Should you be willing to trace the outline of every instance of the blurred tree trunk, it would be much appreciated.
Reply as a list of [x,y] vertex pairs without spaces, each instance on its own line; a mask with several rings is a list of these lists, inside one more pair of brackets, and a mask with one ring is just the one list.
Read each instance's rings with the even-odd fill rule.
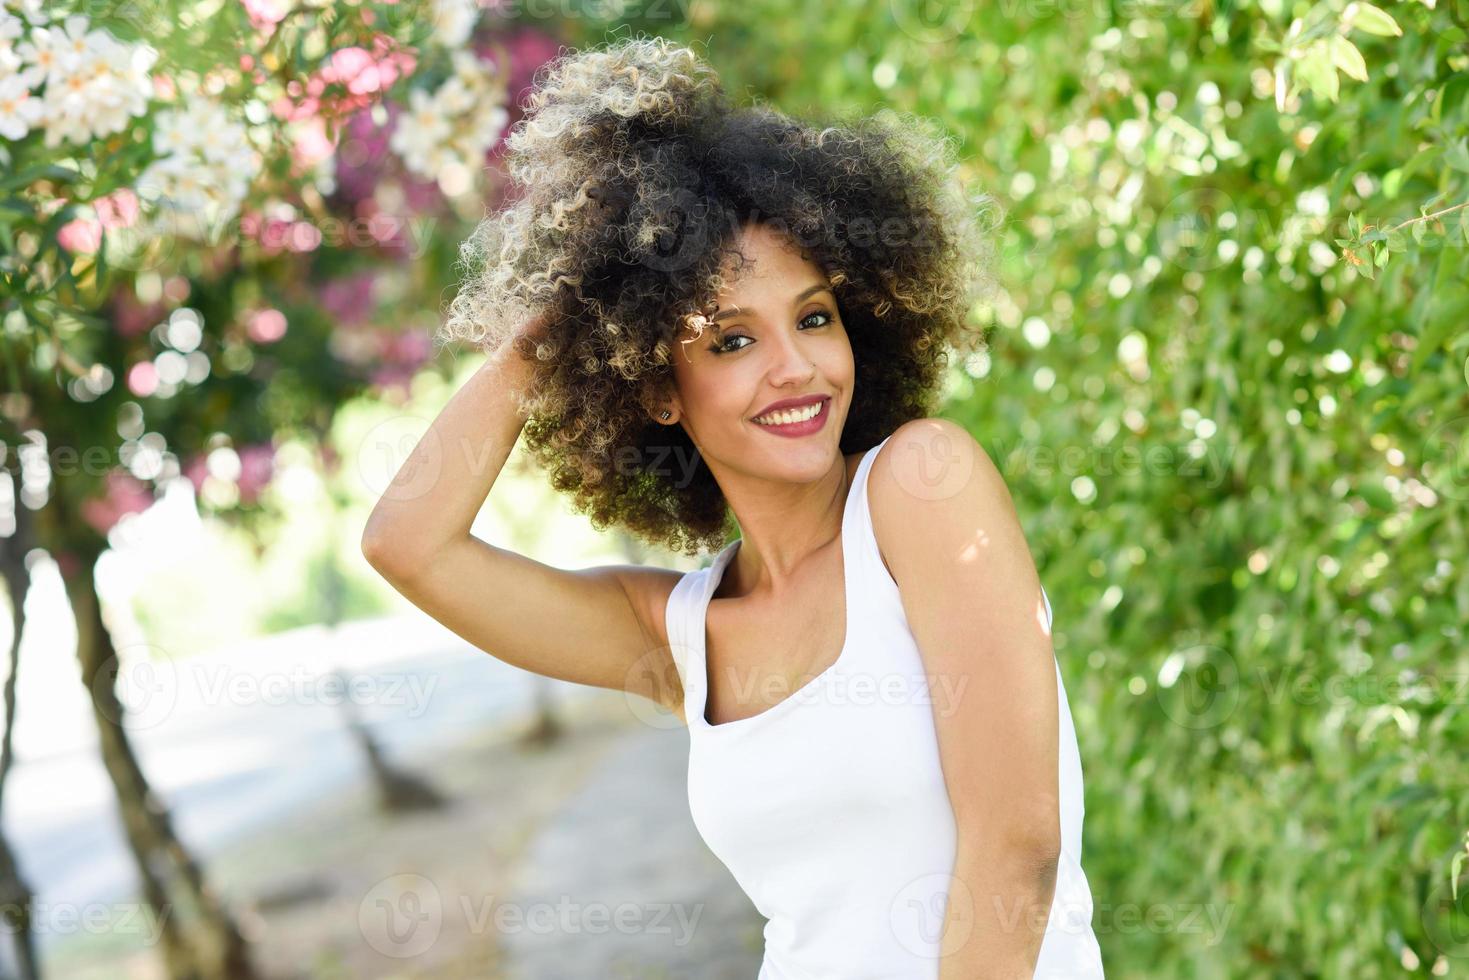
[[[10,647],[10,670],[5,682],[4,693],[5,728],[0,737],[0,813],[3,813],[4,786],[13,760],[13,738],[16,716],[16,689],[19,671],[21,642],[25,624],[24,602],[30,588],[30,575],[25,559],[34,547],[34,531],[30,510],[17,502],[15,509],[16,532],[8,538],[0,538],[0,572],[11,608],[13,631]],[[21,980],[35,980],[39,975],[30,912],[35,896],[22,877],[14,855],[0,823],[0,915],[12,944],[11,957]]]
[[160,923],[163,949],[170,976],[178,980],[252,980],[256,975],[250,964],[242,935],[214,891],[207,885],[199,867],[175,833],[166,804],[150,789],[123,726],[124,709],[116,695],[117,657],[95,587],[95,567],[102,548],[73,552],[61,571],[76,621],[83,684],[88,691],[98,729],[102,759],[115,788],[127,840],[140,874],[143,897]]
[[563,726],[556,711],[548,678],[542,675],[533,675],[532,682],[535,708],[532,722],[520,738],[523,744],[536,747],[545,747],[557,741],[563,735]]
[[[386,758],[350,695],[352,670],[336,667],[335,672],[344,693],[342,704],[343,716],[354,743],[362,751],[367,769],[375,782],[379,804],[388,812],[441,809],[449,801],[428,779],[397,767]],[[339,546],[344,529],[342,518],[348,504],[346,497],[335,488],[333,480],[340,468],[340,460],[329,450],[328,433],[319,429],[316,433],[321,477],[328,499],[324,520],[326,528],[326,543],[321,567],[322,623],[334,632],[346,617],[348,582],[340,560]]]
[[[548,747],[558,741],[564,733],[564,726],[557,713],[549,679],[542,675],[532,674],[534,713],[529,726],[519,737],[520,744],[536,748]],[[503,490],[499,498],[492,493],[489,499],[490,506],[502,514],[510,533],[509,547],[524,555],[532,555],[538,535],[534,528],[540,515],[550,515],[550,509],[559,505],[550,494],[542,494],[539,513],[510,512],[504,503],[505,495]],[[521,450],[519,442],[507,460],[500,479],[525,480],[532,471],[530,458]]]

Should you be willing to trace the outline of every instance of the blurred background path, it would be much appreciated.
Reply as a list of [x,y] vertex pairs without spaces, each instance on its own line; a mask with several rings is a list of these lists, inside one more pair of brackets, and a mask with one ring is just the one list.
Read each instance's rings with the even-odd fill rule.
[[[185,842],[204,861],[268,977],[282,979],[393,978],[753,978],[759,967],[763,920],[697,834],[686,802],[687,731],[647,703],[585,686],[548,681],[562,734],[544,745],[523,739],[536,716],[534,677],[471,648],[435,623],[411,616],[287,634],[134,679],[135,737],[142,763],[171,806]],[[107,911],[103,928],[63,927],[58,919],[39,933],[48,974],[75,980],[162,979],[156,929],[134,899],[136,884],[104,773],[87,743],[84,720],[53,699],[54,714],[31,714],[25,752],[12,777],[20,804],[5,815],[26,867],[51,905]],[[322,678],[340,665],[366,693],[358,710],[391,769],[420,781],[446,804],[389,814]]]
[[[510,900],[527,912],[527,928],[503,935],[507,980],[562,980],[569,977],[650,977],[710,980],[751,980],[760,968],[763,920],[699,836],[689,813],[686,792],[688,736],[684,729],[641,728],[619,736],[591,777],[554,815],[528,849]],[[555,928],[536,929],[534,911]]]

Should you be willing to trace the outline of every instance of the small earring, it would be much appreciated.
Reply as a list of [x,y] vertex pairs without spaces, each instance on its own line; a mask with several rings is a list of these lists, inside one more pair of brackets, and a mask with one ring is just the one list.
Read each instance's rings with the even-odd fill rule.
[[665,420],[669,419],[671,413],[668,411],[663,411],[661,415],[661,419]]

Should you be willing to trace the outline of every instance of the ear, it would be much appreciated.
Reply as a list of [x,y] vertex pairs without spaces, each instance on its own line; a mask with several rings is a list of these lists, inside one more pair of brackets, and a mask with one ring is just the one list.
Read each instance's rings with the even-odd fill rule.
[[644,395],[641,399],[645,411],[654,422],[661,425],[676,425],[681,414],[681,409],[676,394],[670,394],[661,398],[650,395]]

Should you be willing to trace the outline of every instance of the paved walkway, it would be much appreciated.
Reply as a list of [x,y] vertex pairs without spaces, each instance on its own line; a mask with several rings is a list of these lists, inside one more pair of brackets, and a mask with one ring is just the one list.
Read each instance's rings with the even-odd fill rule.
[[754,980],[761,962],[763,921],[726,869],[704,844],[692,822],[687,801],[688,732],[681,728],[665,729],[636,725],[620,736],[597,771],[530,843],[502,913],[519,918],[498,927],[506,964],[505,980],[565,980],[569,978],[689,980]]

